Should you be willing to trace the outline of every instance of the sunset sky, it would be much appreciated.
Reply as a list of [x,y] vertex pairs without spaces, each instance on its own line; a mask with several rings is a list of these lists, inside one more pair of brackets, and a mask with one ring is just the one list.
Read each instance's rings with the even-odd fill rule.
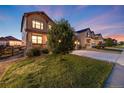
[[111,37],[116,38],[121,41],[123,40],[124,42],[124,6],[76,6],[54,6],[2,6],[1,4],[0,9],[0,36],[4,36],[11,35],[19,39],[21,39],[21,34],[20,30],[21,26],[21,21],[23,13],[27,12],[36,11],[43,11],[47,13],[50,18],[54,20],[58,20],[62,18],[64,18],[69,21],[73,28],[74,26],[75,30],[78,30],[88,28],[88,27],[96,33],[103,33],[101,34],[105,37]]

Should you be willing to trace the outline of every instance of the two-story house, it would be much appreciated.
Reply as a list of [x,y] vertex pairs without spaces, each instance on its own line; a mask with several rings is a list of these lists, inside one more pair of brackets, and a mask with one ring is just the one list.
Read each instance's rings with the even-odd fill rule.
[[49,29],[51,29],[51,28],[54,23],[54,22],[50,17],[49,18],[47,14],[43,12],[35,11],[36,12],[32,12],[24,13],[24,14],[22,18],[21,28],[22,36],[23,45],[27,47],[26,48],[38,47],[45,48],[47,44],[47,34]]
[[80,46],[83,48],[92,48],[94,46],[98,45],[100,42],[103,43],[103,38],[101,34],[95,34],[93,30],[92,32],[90,28],[85,28],[87,29],[83,29],[78,31],[76,31],[75,35],[76,33],[76,36],[80,42]]
[[87,28],[85,29],[81,29],[83,30],[76,31],[77,36],[80,42],[81,47],[84,48],[91,48],[93,46],[94,42],[93,43],[94,39],[94,35],[95,36],[94,32],[89,29],[91,28]]

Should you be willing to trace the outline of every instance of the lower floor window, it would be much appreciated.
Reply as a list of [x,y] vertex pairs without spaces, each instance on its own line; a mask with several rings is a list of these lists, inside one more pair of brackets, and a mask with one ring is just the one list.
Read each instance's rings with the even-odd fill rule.
[[32,36],[32,43],[38,44],[42,44],[42,37],[40,36]]

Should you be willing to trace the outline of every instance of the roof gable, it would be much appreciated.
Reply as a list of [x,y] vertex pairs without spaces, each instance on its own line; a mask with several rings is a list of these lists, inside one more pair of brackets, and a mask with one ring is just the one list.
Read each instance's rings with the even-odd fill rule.
[[9,36],[4,37],[8,40],[17,41],[21,41],[21,40],[14,38],[16,37],[10,36]]
[[7,41],[9,40],[4,37],[0,37],[0,41]]
[[45,12],[41,11],[33,11],[35,12],[30,12],[24,13],[23,18],[22,16],[21,29],[21,33],[22,31],[23,25],[25,17],[30,16],[28,15],[36,14],[43,15],[43,17],[44,17],[48,20],[49,20],[53,23],[55,23]]
[[85,28],[87,29],[81,29],[83,30],[76,31],[76,33],[80,33],[88,31],[91,31],[90,28]]
[[38,14],[42,15],[51,21],[54,22],[45,12],[41,11],[36,11],[32,12],[24,13],[24,16],[26,16],[34,14]]
[[100,32],[99,34],[96,34],[96,36],[102,36]]

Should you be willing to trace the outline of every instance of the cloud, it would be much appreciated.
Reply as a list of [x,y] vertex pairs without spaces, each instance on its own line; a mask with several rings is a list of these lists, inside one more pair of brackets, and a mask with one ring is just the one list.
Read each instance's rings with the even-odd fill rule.
[[62,7],[61,7],[57,8],[57,9],[53,11],[52,16],[56,18],[56,19],[64,17],[64,11]]
[[114,9],[101,14],[97,14],[97,16],[92,16],[94,17],[90,16],[92,17],[87,20],[82,20],[79,22],[77,22],[76,26],[78,26],[78,27],[82,25],[82,24],[87,25],[91,26],[89,25],[94,24],[96,24],[94,25],[104,23],[108,21],[109,21],[117,15],[115,15],[115,11],[116,11],[118,10],[114,7],[112,8]]
[[[102,33],[104,35],[108,35],[118,33],[122,32],[120,33],[123,33],[124,35],[124,32],[122,31],[124,28],[124,21],[123,23],[124,16],[123,16],[119,13],[121,12],[120,8],[121,10],[120,6],[114,6],[111,8],[113,9],[106,12],[101,13],[103,14],[99,14],[96,16],[94,16],[86,20],[81,20],[81,21],[76,23],[75,27],[77,27],[75,28],[79,30],[81,29],[89,27],[97,33]],[[118,21],[118,20],[122,20],[123,21]],[[119,30],[120,32],[118,32]]]
[[3,21],[8,18],[7,16],[0,14],[0,21]]
[[87,5],[79,5],[75,8],[78,10],[81,10],[87,8],[89,6]]
[[58,8],[52,8],[55,7],[57,6],[41,6],[40,5],[38,6],[34,6],[37,10],[42,11],[44,11],[51,17],[55,20],[55,19],[62,18],[64,15],[64,11],[62,7],[63,6],[58,6],[56,7]]
[[110,25],[102,24],[104,25],[99,25],[95,26],[97,31],[98,29],[99,31],[104,30],[102,31],[109,29],[124,29],[124,24],[108,24]]
[[0,15],[0,20],[3,20],[4,18],[5,17]]

